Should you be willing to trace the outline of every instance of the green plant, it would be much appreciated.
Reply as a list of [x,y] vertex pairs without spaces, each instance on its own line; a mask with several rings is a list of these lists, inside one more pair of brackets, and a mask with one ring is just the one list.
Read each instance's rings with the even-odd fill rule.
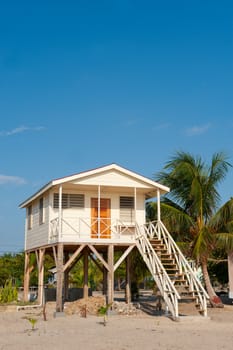
[[105,327],[107,323],[107,317],[108,311],[111,305],[112,304],[109,304],[105,306],[101,306],[98,310],[98,314],[99,316],[103,316],[104,317],[104,321],[103,323]]
[[35,324],[37,323],[37,319],[33,318],[27,318],[31,325],[31,330],[35,330]]
[[17,301],[18,295],[17,288],[12,285],[12,281],[13,280],[9,279],[8,280],[7,279],[3,288],[0,288],[0,303],[9,303],[15,301]]

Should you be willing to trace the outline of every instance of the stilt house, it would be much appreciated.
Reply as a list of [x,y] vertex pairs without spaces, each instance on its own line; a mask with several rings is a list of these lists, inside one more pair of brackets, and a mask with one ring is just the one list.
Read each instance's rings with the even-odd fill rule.
[[[114,273],[123,261],[126,260],[126,301],[130,302],[130,257],[133,249],[138,249],[144,260],[162,296],[167,309],[173,317],[179,317],[179,302],[184,295],[195,302],[202,314],[206,316],[206,300],[208,296],[189,264],[177,246],[161,220],[160,211],[160,196],[168,192],[168,188],[147,178],[115,164],[112,164],[51,181],[19,206],[26,209],[25,242],[25,265],[24,294],[27,299],[29,287],[30,272],[29,259],[31,253],[36,253],[38,269],[38,296],[40,301],[42,300],[44,281],[44,257],[46,253],[53,256],[57,271],[56,298],[56,312],[62,312],[68,289],[69,272],[81,256],[84,262],[84,297],[88,297],[88,262],[91,258],[103,272],[103,293],[107,295],[109,304],[114,300]],[[157,222],[146,222],[145,207],[145,201],[156,197],[157,203]],[[114,252],[121,252],[120,257],[116,262],[114,256]]]

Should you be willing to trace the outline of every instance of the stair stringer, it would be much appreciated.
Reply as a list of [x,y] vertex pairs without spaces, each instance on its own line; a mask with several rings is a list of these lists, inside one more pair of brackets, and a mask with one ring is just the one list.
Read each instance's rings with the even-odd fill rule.
[[137,226],[136,229],[136,245],[153,278],[154,278],[156,284],[159,289],[162,296],[169,310],[174,318],[178,318],[179,315],[178,310],[178,299],[180,299],[180,296],[169,277],[158,256],[154,250],[142,226],[141,227]]

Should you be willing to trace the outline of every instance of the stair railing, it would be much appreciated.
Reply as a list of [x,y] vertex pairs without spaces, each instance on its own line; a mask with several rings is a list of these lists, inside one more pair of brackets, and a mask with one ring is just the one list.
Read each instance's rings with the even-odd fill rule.
[[136,230],[135,234],[137,247],[143,258],[143,259],[152,275],[169,310],[174,318],[178,318],[178,299],[180,299],[180,296],[170,279],[159,258],[157,254],[154,250],[149,240],[145,231],[145,227],[136,225]]
[[189,289],[197,299],[200,306],[200,311],[202,311],[204,316],[207,316],[207,300],[209,297],[206,291],[192,269],[190,265],[166,228],[162,221],[155,222],[151,222],[145,225],[146,227],[145,231],[150,239],[154,238],[161,239],[166,246],[167,250],[174,258],[176,262],[178,269],[179,273],[186,276],[189,287]]

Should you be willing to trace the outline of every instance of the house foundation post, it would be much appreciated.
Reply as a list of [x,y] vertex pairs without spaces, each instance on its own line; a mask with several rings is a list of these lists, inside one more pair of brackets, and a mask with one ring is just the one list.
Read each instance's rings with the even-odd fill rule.
[[[108,273],[107,274],[107,270],[103,265],[103,295],[107,295],[107,279],[108,281],[107,277]],[[105,251],[103,254],[103,258],[106,262],[107,260],[107,254]]]
[[67,301],[69,297],[69,269],[67,269],[64,273],[64,300]]
[[[64,300],[67,301],[69,297],[69,276],[70,268],[66,268],[66,270],[64,272]],[[69,259],[69,253],[66,251],[64,251],[64,260],[66,264]]]
[[83,295],[84,299],[87,299],[88,297],[88,248],[86,248],[84,249],[83,258],[83,262],[84,274],[84,278]]
[[126,303],[128,303],[128,305],[131,301],[131,290],[130,286],[131,282],[130,275],[130,265],[131,259],[130,255],[131,254],[127,255],[126,260],[126,287],[125,291],[126,297]]
[[107,270],[104,266],[103,269],[103,295],[107,295],[107,274],[108,276]]
[[27,302],[29,298],[28,297],[29,293],[29,289],[30,273],[30,268],[29,263],[30,257],[30,253],[26,252],[25,253],[25,258],[24,275],[24,293],[23,298],[24,302]]
[[109,268],[108,275],[108,304],[112,304],[114,300],[114,248],[113,244],[110,244],[108,247],[108,264]]
[[63,270],[63,245],[62,243],[58,243],[57,252],[57,277],[56,296],[56,312],[62,312],[63,310],[63,279],[64,275]]
[[45,249],[40,249],[39,251],[38,268],[38,301],[41,305],[43,303],[44,289],[44,259]]

